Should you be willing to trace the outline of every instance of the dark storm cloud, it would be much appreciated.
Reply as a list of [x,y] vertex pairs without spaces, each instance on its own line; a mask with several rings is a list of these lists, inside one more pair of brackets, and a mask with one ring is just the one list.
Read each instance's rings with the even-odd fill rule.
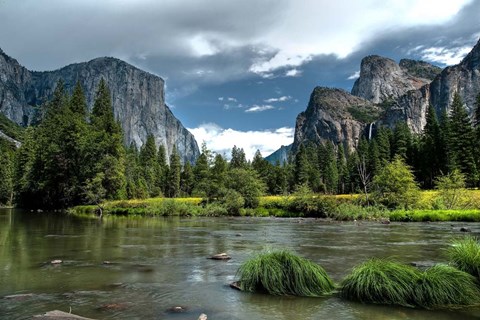
[[281,13],[275,8],[281,8],[282,1],[262,1],[248,0],[239,2],[223,1],[131,1],[126,0],[114,1],[75,1],[53,0],[49,1],[27,0],[9,0],[0,3],[0,46],[9,54],[16,57],[30,68],[43,70],[56,68],[72,62],[86,60],[100,56],[114,56],[128,60],[153,56],[159,59],[177,59],[176,64],[183,63],[188,58],[214,54],[225,48],[241,47],[246,39],[252,39],[259,29],[266,30]]

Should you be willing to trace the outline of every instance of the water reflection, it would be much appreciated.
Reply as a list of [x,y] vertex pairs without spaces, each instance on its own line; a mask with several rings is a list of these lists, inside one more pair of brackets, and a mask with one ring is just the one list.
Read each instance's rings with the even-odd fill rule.
[[[106,219],[102,222],[95,220],[82,220],[49,213],[36,214],[1,209],[0,214],[0,297],[18,295],[0,299],[0,313],[3,319],[20,319],[55,309],[69,311],[97,319],[196,319],[201,312],[214,319],[458,319],[459,313],[443,311],[437,312],[380,306],[372,306],[346,302],[334,297],[321,299],[282,297],[242,293],[229,288],[227,284],[234,280],[237,267],[250,256],[266,248],[287,248],[324,266],[328,273],[338,282],[355,265],[370,257],[394,257],[404,262],[422,261],[443,262],[442,251],[453,236],[459,236],[460,223],[446,223],[432,224],[420,223],[383,225],[376,223],[339,223],[304,219],[244,218],[168,218],[134,219],[124,218]],[[228,261],[213,261],[205,258],[219,252],[228,252],[234,258]],[[479,309],[461,311],[462,320],[480,316]],[[175,313],[169,309],[174,306],[185,306],[183,313]],[[55,266],[49,262],[60,258],[64,263]],[[475,232],[479,226],[471,224],[470,228]]]

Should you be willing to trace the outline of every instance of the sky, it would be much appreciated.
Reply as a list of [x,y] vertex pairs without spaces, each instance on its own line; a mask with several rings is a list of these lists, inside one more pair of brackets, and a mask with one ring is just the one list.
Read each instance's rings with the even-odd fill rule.
[[163,78],[166,82],[166,100],[175,115],[195,136],[200,146],[204,141],[208,148],[228,156],[233,145],[244,148],[247,157],[251,159],[258,148],[264,157],[282,146],[293,142],[296,115],[306,109],[310,94],[316,86],[338,87],[350,91],[359,73],[361,59],[367,55],[376,54],[394,59],[408,58],[427,61],[442,67],[458,63],[480,39],[480,0],[352,0],[348,1],[312,0],[77,0],[0,0],[0,48],[30,70],[44,71],[57,69],[69,64],[106,56],[116,57]]

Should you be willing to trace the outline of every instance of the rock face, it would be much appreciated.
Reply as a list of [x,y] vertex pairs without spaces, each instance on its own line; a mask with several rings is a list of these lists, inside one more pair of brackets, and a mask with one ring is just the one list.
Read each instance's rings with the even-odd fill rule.
[[313,91],[306,111],[299,114],[296,123],[295,137],[292,152],[295,153],[299,145],[305,141],[320,143],[328,140],[336,144],[343,143],[346,150],[352,150],[363,133],[367,136],[373,126],[384,125],[392,128],[400,121],[406,122],[414,133],[421,133],[426,123],[426,112],[430,103],[435,107],[439,116],[445,109],[449,111],[455,92],[459,93],[471,115],[473,114],[475,100],[480,91],[480,40],[468,55],[457,65],[441,69],[425,62],[402,59],[398,65],[393,60],[377,56],[368,56],[362,60],[360,76],[355,83],[352,90],[352,95],[337,89],[317,88]]
[[264,158],[269,162],[274,165],[278,162],[282,165],[288,161],[288,159],[292,146],[292,144],[291,144],[287,146],[282,146],[277,150],[271,154]]
[[95,96],[96,88],[102,77],[106,81],[110,89],[115,118],[120,121],[125,134],[125,143],[128,145],[133,142],[139,147],[146,141],[147,135],[152,134],[155,138],[157,146],[164,145],[169,157],[175,145],[183,160],[193,162],[200,153],[196,142],[193,136],[172,113],[165,103],[164,94],[164,81],[159,77],[141,70],[118,59],[112,58],[99,58],[83,63],[72,64],[58,70],[45,72],[32,72],[19,65],[17,61],[0,52],[0,112],[15,122],[25,126],[31,124],[35,119],[35,106],[40,105],[51,97],[58,81],[62,78],[67,91],[71,92],[78,80],[81,84],[85,92],[88,106],[92,109]]
[[367,123],[372,122],[369,120],[378,118],[380,109],[371,102],[365,99],[350,94],[344,90],[321,87],[316,87],[311,95],[307,110],[297,115],[294,142],[291,151],[295,153],[302,142],[309,141],[316,143],[323,143],[330,141],[337,145],[343,142],[345,150],[353,150],[356,146],[359,138],[364,131]]
[[363,58],[361,63],[360,76],[355,82],[351,93],[356,96],[362,97],[375,103],[379,103],[388,99],[395,99],[403,95],[409,91],[418,89],[427,84],[442,70],[425,62],[404,59],[398,64],[390,59],[374,55]]

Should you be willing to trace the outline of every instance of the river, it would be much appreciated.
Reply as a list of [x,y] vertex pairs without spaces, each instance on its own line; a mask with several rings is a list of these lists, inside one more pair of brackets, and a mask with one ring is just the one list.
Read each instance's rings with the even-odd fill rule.
[[[308,219],[247,218],[118,218],[101,221],[76,218],[52,213],[28,213],[0,208],[0,319],[28,319],[33,315],[56,309],[98,319],[197,319],[202,312],[213,320],[240,319],[290,320],[303,319],[476,319],[480,317],[480,308],[451,311],[431,311],[398,307],[361,304],[342,300],[336,297],[324,298],[277,297],[265,295],[245,293],[231,289],[228,284],[235,280],[236,270],[246,259],[265,249],[289,249],[323,266],[335,281],[339,282],[353,266],[371,257],[393,257],[404,263],[444,262],[443,253],[451,238],[462,236],[460,229],[465,223],[393,223],[386,225],[375,222],[336,222]],[[228,261],[208,260],[208,256],[226,251],[232,258]],[[480,234],[480,224],[467,224],[474,235]],[[171,308],[181,306],[184,312],[173,312]],[[64,262],[55,266],[49,262],[59,259]]]

